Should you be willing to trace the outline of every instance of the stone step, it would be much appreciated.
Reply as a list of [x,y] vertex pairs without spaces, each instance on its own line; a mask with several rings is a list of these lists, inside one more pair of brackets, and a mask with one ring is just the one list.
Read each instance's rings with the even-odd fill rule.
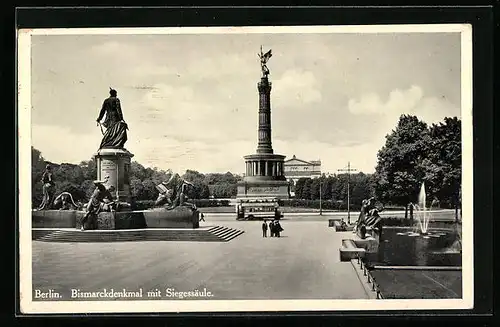
[[229,241],[239,236],[245,232],[240,230],[235,230],[234,233],[233,233],[225,238],[226,241]]
[[32,236],[33,240],[49,242],[117,242],[140,241],[184,241],[207,242],[227,242],[242,234],[244,231],[219,226],[208,229],[183,230],[155,229],[127,230],[109,230],[105,231],[93,230],[86,231],[62,229],[33,229]]
[[212,233],[216,233],[220,231],[222,231],[227,227],[217,226],[215,227],[213,227],[208,230],[209,231]]
[[218,231],[214,233],[212,233],[218,237],[223,238],[227,235],[233,232],[234,230],[230,228],[225,228],[223,229]]
[[222,227],[218,228],[215,228],[210,230],[210,232],[219,238],[225,241],[227,241],[231,240],[240,235],[243,234],[243,231],[226,227]]

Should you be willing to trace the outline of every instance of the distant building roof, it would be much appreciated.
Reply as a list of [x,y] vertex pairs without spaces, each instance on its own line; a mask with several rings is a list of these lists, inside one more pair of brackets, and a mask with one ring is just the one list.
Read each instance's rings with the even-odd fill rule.
[[290,163],[293,161],[295,161],[299,162],[303,164],[310,165],[321,165],[321,161],[319,160],[308,161],[301,159],[297,158],[294,154],[291,159],[285,160],[285,164]]

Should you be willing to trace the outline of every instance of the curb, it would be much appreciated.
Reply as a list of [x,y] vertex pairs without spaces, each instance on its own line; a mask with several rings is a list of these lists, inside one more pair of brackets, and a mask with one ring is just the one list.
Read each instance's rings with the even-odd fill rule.
[[358,259],[351,259],[351,263],[369,299],[373,300],[376,299],[384,299],[379,287],[375,280],[366,267],[362,260],[358,256]]

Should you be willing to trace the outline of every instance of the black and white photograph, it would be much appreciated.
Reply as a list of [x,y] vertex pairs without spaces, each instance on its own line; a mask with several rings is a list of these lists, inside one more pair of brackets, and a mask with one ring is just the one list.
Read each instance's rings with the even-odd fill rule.
[[472,28],[464,24],[300,26],[27,29],[18,31],[18,63],[20,299],[22,313],[88,313],[371,310],[468,309],[473,307],[472,100]]

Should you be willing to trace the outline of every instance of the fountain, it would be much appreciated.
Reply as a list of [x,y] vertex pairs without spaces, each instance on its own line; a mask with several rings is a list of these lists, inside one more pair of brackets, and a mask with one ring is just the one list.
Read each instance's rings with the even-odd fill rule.
[[431,219],[431,213],[426,206],[426,200],[425,182],[422,182],[419,193],[418,198],[418,204],[414,205],[415,211],[415,216],[417,220],[417,223],[414,229],[410,231],[397,233],[397,235],[403,235],[412,237],[416,237],[421,236],[425,239],[434,238],[438,238],[445,235],[443,232],[437,231],[431,233],[429,230],[429,223]]
[[418,199],[418,204],[416,207],[417,210],[416,215],[420,229],[419,231],[421,235],[427,235],[429,220],[429,214],[426,207],[426,201],[425,182],[423,182],[420,189]]

